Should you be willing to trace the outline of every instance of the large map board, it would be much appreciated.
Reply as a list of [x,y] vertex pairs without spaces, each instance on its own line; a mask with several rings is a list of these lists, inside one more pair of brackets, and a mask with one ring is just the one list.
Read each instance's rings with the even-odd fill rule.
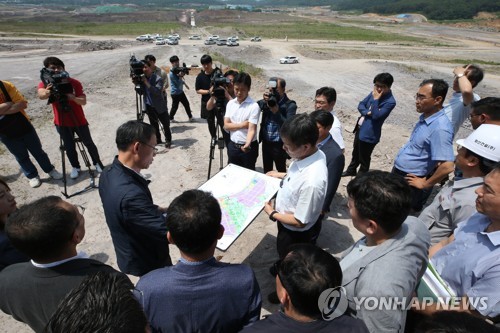
[[265,202],[269,201],[276,193],[279,188],[280,180],[233,164],[229,164],[200,187],[198,188],[204,191],[211,192],[218,201],[221,207],[222,215],[222,224],[225,229],[224,236],[217,242],[217,248],[224,251],[228,248],[254,219],[264,207]]

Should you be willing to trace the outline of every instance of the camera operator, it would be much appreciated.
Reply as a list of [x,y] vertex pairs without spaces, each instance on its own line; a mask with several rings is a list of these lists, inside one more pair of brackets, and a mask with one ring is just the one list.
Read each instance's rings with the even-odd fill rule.
[[179,102],[182,103],[189,118],[189,121],[193,121],[193,118],[189,102],[183,90],[184,86],[189,90],[189,86],[185,83],[184,77],[188,72],[189,69],[179,67],[179,57],[175,55],[170,58],[171,67],[169,74],[170,79],[171,83],[171,88],[172,106],[170,112],[170,120],[173,121],[178,108]]
[[256,130],[260,114],[260,110],[258,104],[248,95],[251,87],[251,78],[249,74],[241,72],[234,77],[234,89],[236,98],[228,102],[225,116],[224,117],[224,129],[230,132],[230,139],[227,150],[229,162],[255,171],[255,165],[258,155],[258,144],[256,136]]
[[157,66],[156,65],[156,60],[155,56],[151,55],[146,55],[144,61],[148,63],[152,69],[155,74],[159,77],[161,77],[163,82],[162,93],[165,100],[166,103],[167,101],[167,97],[169,85],[168,74],[161,68]]
[[[52,105],[54,116],[54,122],[56,129],[60,135],[68,158],[72,167],[70,177],[73,179],[77,178],[81,170],[74,138],[75,132],[86,147],[97,172],[101,173],[104,167],[100,159],[97,148],[93,141],[90,133],[89,126],[84,114],[82,106],[86,105],[86,95],[84,94],[82,84],[77,80],[73,78],[67,77],[68,83],[63,84],[66,86],[65,91],[69,88],[72,92],[60,96],[60,93],[54,90],[60,90],[51,83],[47,84],[43,82],[38,83],[38,97],[43,100],[49,99]],[[46,69],[57,75],[65,72],[65,65],[58,57],[46,57],[43,63]],[[67,103],[69,110],[65,110],[65,103]]]
[[[212,57],[206,54],[201,57],[200,61],[202,66],[202,71],[198,75],[195,82],[195,87],[196,93],[201,94],[201,112],[200,117],[203,119],[208,119],[209,115],[206,107],[207,103],[210,98],[211,94],[210,90],[212,74],[214,70],[212,62]],[[210,131],[210,125],[209,128]],[[211,136],[214,137],[214,135]]]
[[228,70],[223,76],[227,79],[227,83],[217,88],[224,90],[224,106],[222,112],[217,112],[215,109],[217,105],[217,97],[214,93],[214,86],[210,87],[211,96],[207,103],[206,108],[208,112],[209,116],[208,121],[209,131],[213,139],[216,137],[216,118],[219,125],[225,141],[227,145],[229,142],[229,133],[223,129],[224,123],[224,116],[227,104],[231,100],[235,98],[234,87],[234,77],[239,73],[234,70]]
[[257,102],[262,112],[262,120],[259,135],[259,140],[262,144],[263,168],[265,173],[273,170],[273,161],[278,172],[286,172],[286,159],[289,157],[283,148],[283,143],[280,136],[280,129],[285,120],[296,114],[297,108],[296,102],[289,99],[285,92],[286,82],[283,78],[272,77],[269,81],[269,91],[263,94],[263,99]]
[[162,144],[160,130],[158,121],[159,123],[160,121],[164,131],[165,139],[165,147],[170,148],[172,139],[170,127],[170,123],[167,104],[163,96],[163,81],[161,77],[155,74],[152,66],[148,61],[143,61],[144,65],[143,69],[144,75],[137,78],[142,81],[136,82],[136,78],[132,78],[133,83],[135,84],[139,83],[142,91],[144,92],[144,105],[151,124],[155,129],[157,144]]

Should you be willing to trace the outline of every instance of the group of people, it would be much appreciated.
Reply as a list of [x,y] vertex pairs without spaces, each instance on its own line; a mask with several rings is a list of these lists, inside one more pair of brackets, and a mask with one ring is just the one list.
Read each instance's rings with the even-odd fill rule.
[[[251,76],[243,72],[231,72],[224,87],[225,110],[219,122],[212,87],[203,86],[207,78],[196,80],[196,91],[206,99],[201,110],[208,120],[210,134],[217,139],[217,123],[227,135],[229,162],[254,170],[261,141],[266,174],[283,179],[276,198],[265,204],[264,211],[277,227],[276,247],[278,260],[268,269],[275,279],[275,291],[268,296],[269,302],[281,304],[281,310],[260,321],[262,297],[254,272],[247,265],[219,263],[214,256],[217,241],[224,234],[219,203],[211,194],[197,190],[184,191],[165,208],[154,204],[147,180],[139,173],[153,162],[160,139],[154,126],[138,121],[128,121],[118,128],[116,134],[117,155],[111,165],[102,170],[98,187],[105,218],[110,231],[120,272],[76,250],[85,235],[84,209],[55,196],[44,197],[18,208],[7,184],[0,181],[0,267],[0,309],[38,332],[92,332],[118,321],[125,332],[166,332],[290,332],[400,332],[423,329],[446,322],[451,326],[467,321],[476,329],[495,331],[485,320],[496,323],[500,320],[500,295],[497,287],[500,281],[500,98],[489,97],[476,101],[472,89],[482,80],[482,70],[476,66],[455,67],[454,98],[445,104],[448,87],[445,81],[437,79],[423,80],[416,95],[416,111],[422,114],[408,141],[397,154],[392,171],[369,171],[370,157],[381,136],[382,125],[397,104],[391,90],[394,79],[389,73],[380,73],[373,79],[374,89],[359,103],[352,159],[346,170],[341,125],[333,110],[336,102],[336,90],[326,86],[316,91],[314,112],[297,114],[297,104],[286,96],[284,78],[271,78],[268,91],[258,103],[250,97]],[[347,185],[348,207],[353,226],[364,235],[337,259],[316,245],[324,217],[328,214],[342,175],[354,177]],[[414,297],[430,264],[459,301],[458,309],[474,316],[458,312],[448,303],[419,304]],[[146,107],[165,107],[165,83],[145,59],[143,81]],[[452,153],[455,131],[468,116],[475,130],[465,139],[458,140],[457,156]],[[455,169],[455,179],[444,186],[431,203],[422,210],[434,185],[444,180]],[[27,106],[21,95],[20,105],[7,100],[0,109],[18,113]],[[205,55],[201,60],[205,77],[213,70],[211,56]],[[179,248],[181,259],[174,265],[169,254],[169,243]],[[77,88],[68,99],[81,107],[86,101]],[[51,87],[47,85],[39,88],[39,96],[49,98]],[[140,277],[131,294],[132,285],[125,273]],[[425,315],[419,329],[414,327],[412,317]],[[90,293],[102,302],[89,301]],[[52,70],[65,70],[59,62]],[[381,301],[374,307],[367,299]],[[175,113],[162,118],[171,121]],[[54,168],[41,168],[50,174]],[[444,308],[448,314],[435,312]]]

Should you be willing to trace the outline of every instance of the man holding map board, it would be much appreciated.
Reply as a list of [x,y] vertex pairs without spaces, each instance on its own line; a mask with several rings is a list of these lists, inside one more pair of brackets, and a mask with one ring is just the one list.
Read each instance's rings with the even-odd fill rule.
[[316,223],[321,212],[327,189],[328,172],[324,153],[317,148],[316,143],[319,135],[316,123],[308,114],[299,114],[287,119],[281,127],[280,135],[283,141],[283,148],[293,160],[286,174],[275,171],[266,173],[270,176],[282,179],[282,184],[277,194],[274,207],[271,202],[266,203],[264,209],[271,221],[276,222],[278,227],[277,246],[279,256],[282,260],[286,255],[290,245],[298,243],[315,243],[321,229],[321,225]]

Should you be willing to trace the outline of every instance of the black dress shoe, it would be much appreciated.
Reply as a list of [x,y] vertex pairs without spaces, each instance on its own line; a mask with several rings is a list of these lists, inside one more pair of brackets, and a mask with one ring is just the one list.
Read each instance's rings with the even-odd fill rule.
[[356,176],[356,172],[344,171],[341,176],[342,177],[352,176]]

